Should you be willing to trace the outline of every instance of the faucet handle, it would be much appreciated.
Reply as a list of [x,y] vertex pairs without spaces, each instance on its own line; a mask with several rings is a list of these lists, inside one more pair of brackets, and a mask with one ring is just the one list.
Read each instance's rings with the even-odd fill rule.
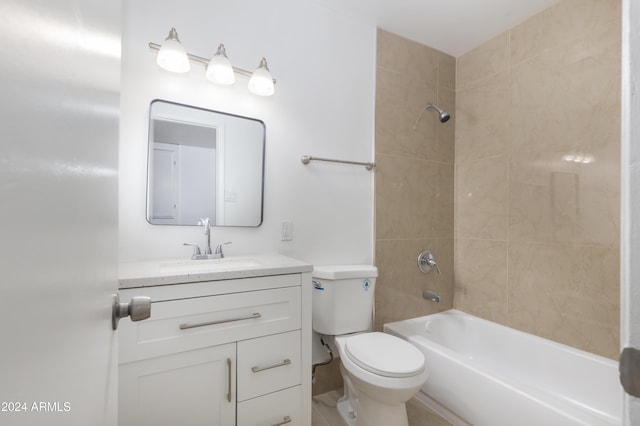
[[183,243],[184,246],[190,246],[194,247],[193,254],[194,255],[192,256],[201,255],[201,251],[199,246],[195,244]]
[[223,245],[231,244],[233,242],[229,241],[226,241],[228,242],[224,242],[217,245],[215,249],[214,254],[218,254],[222,256],[219,257],[223,257],[223,253],[222,248]]
[[440,268],[436,262],[434,257],[430,250],[423,250],[418,256],[418,268],[421,272],[426,273],[430,271],[434,266],[438,274],[441,274]]

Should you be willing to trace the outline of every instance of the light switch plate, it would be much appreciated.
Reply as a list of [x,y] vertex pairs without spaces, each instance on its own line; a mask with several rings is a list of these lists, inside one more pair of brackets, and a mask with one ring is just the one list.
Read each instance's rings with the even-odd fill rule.
[[292,221],[288,220],[286,220],[281,222],[281,241],[292,241],[293,237]]

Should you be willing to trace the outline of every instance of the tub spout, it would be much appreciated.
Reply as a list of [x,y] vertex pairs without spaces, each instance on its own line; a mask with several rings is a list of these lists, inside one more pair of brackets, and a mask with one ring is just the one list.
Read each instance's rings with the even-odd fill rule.
[[424,290],[422,294],[423,298],[430,301],[438,303],[440,302],[440,298],[439,294],[430,291]]

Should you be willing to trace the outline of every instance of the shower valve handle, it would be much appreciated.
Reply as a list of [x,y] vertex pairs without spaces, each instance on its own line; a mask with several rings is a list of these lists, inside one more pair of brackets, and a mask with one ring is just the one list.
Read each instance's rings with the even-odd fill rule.
[[441,271],[433,255],[430,250],[423,250],[418,256],[418,268],[421,272],[426,273],[430,271],[434,266],[438,274],[441,274]]

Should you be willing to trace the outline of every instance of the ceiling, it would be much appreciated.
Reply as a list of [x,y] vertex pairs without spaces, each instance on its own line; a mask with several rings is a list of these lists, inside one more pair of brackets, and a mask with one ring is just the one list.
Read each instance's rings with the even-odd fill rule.
[[560,0],[315,0],[337,11],[356,17],[383,29],[437,49],[457,57],[532,16],[558,2]]

